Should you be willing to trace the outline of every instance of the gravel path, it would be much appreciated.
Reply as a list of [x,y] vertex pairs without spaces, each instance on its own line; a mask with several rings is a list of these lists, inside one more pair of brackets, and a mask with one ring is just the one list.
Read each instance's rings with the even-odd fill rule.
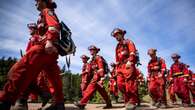
[[[109,109],[104,109],[102,108],[106,105],[104,104],[89,104],[86,106],[86,110],[125,110],[125,109],[123,104],[113,104],[113,108]],[[158,109],[151,106],[149,105],[151,104],[146,103],[142,103],[142,105],[141,106],[136,108],[136,110],[164,110],[166,109]],[[165,110],[194,110],[195,110],[195,106],[193,107],[189,107],[187,108],[175,106],[176,107],[171,106],[170,107]],[[41,105],[36,103],[29,103],[29,110],[37,110]],[[66,110],[80,110],[72,104],[65,104],[65,106]],[[49,105],[48,103],[47,107]]]

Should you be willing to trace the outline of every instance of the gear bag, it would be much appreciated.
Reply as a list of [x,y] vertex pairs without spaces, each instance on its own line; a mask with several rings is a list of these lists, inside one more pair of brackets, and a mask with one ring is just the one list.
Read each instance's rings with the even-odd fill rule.
[[107,61],[102,57],[100,58],[103,60],[104,70],[105,74],[111,73],[110,72],[110,71]]
[[58,49],[59,54],[62,56],[64,56],[72,54],[74,55],[76,51],[76,47],[74,42],[71,37],[72,34],[71,31],[66,24],[62,21],[60,23],[61,27],[60,34],[60,39],[56,42]]

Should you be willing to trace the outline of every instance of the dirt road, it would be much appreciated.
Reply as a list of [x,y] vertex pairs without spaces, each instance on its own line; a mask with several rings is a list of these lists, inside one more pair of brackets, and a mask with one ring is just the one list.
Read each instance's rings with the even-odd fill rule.
[[[113,104],[113,108],[109,109],[104,109],[102,108],[106,105],[104,104],[89,104],[86,106],[86,110],[125,110],[124,105],[122,104]],[[136,110],[164,110],[166,109],[158,109],[151,106],[150,104],[146,103],[142,103],[142,105],[141,106],[136,108]],[[193,107],[183,108],[185,107],[177,107],[179,106],[178,104],[176,108],[176,105],[175,107],[171,106],[168,108],[166,110],[195,110],[195,106]],[[40,104],[30,103],[29,104],[29,110],[37,110],[40,106]],[[65,104],[66,110],[80,110],[77,108],[72,104]]]

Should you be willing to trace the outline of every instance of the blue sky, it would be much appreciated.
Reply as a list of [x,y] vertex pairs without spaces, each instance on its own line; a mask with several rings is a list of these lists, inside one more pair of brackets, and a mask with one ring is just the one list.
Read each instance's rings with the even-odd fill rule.
[[[139,51],[142,65],[140,68],[146,75],[146,67],[149,60],[147,53],[148,48],[157,48],[159,56],[163,57],[166,61],[168,69],[172,62],[170,56],[174,51],[182,55],[181,60],[191,66],[191,69],[195,71],[195,1],[193,0],[81,0],[55,0],[58,6],[56,12],[60,20],[63,20],[71,29],[73,34],[73,38],[77,46],[77,51],[75,56],[70,58],[72,59],[71,71],[79,73],[82,65],[80,57],[83,53],[89,55],[87,48],[89,45],[94,44],[101,48],[100,54],[102,55],[110,62],[114,61],[116,40],[109,36],[114,27],[120,27],[127,30],[126,37],[134,41],[138,50]],[[25,24],[37,21],[38,12],[34,5],[34,0],[1,0],[0,7],[0,31],[0,57],[4,56],[8,57],[10,56],[20,58],[19,49],[25,49],[27,43],[29,38],[28,30]],[[62,65],[65,63],[65,58],[60,57],[59,64]]]

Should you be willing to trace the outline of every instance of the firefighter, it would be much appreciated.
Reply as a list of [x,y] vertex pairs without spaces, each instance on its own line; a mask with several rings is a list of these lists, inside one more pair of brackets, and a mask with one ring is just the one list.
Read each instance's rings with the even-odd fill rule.
[[184,107],[188,107],[190,103],[189,91],[187,85],[187,80],[189,76],[188,71],[188,69],[187,69],[185,64],[179,61],[180,57],[181,56],[176,53],[173,53],[175,54],[171,54],[173,55],[171,56],[174,62],[171,66],[170,71],[170,76],[171,76],[169,80],[171,80],[173,83],[173,88],[175,93],[182,101],[182,103]]
[[117,80],[116,77],[117,79],[116,68],[116,64],[114,63],[112,63],[110,64],[111,68],[111,73],[110,71],[111,75],[110,73],[109,87],[110,94],[115,98],[116,103],[118,103],[118,97],[119,99],[118,92],[117,84]]
[[173,81],[169,79],[173,76],[170,76],[170,70],[168,70],[168,73],[166,77],[166,86],[168,90],[169,98],[172,104],[173,105],[177,105],[176,95],[174,91]]
[[163,58],[157,56],[156,53],[157,50],[152,48],[148,50],[148,54],[151,58],[151,59],[148,64],[148,86],[149,92],[153,102],[152,101],[152,105],[157,107],[166,108],[167,106],[166,100],[165,83],[165,79],[166,65],[164,59],[161,59]]
[[84,96],[84,93],[87,87],[88,86],[92,76],[90,73],[91,73],[91,67],[89,63],[88,64],[88,60],[91,58],[85,55],[82,55],[81,58],[83,62],[83,64],[81,76],[81,86],[82,96]]
[[36,45],[30,48],[27,52],[18,62],[14,64],[8,73],[8,80],[4,86],[3,90],[1,91],[0,92],[0,109],[3,110],[9,110],[11,105],[11,104],[15,104],[15,102],[21,93],[24,92],[31,83],[31,82],[35,80],[40,72],[44,69],[46,72],[48,76],[48,78],[55,90],[54,98],[54,102],[49,106],[44,109],[49,110],[63,110],[65,109],[64,104],[64,96],[62,90],[62,81],[61,79],[59,66],[57,65],[58,53],[57,46],[54,45],[54,41],[55,43],[59,38],[60,25],[57,17],[54,11],[56,7],[56,3],[50,0],[36,0],[36,5],[39,12],[40,10],[40,15],[37,23],[38,31],[39,36],[41,36],[41,40],[39,45]]
[[[46,105],[46,104],[49,100],[51,97],[51,95],[49,91],[48,85],[47,81],[48,82],[46,75],[43,71],[38,75],[38,76],[36,80],[32,82],[28,88],[25,92],[21,94],[20,98],[18,99],[16,105],[14,106],[14,110],[20,110],[22,109],[27,110],[28,108],[27,102],[28,98],[31,98],[32,101],[34,101],[38,99],[38,94],[41,98],[43,103],[42,102],[42,107]],[[26,52],[32,47],[35,45],[39,44],[39,36],[37,32],[37,27],[36,23],[31,23],[26,26],[30,29],[29,30],[31,36],[28,43],[26,50]]]
[[191,66],[187,65],[188,70],[189,74],[188,83],[188,87],[190,91],[190,92],[192,95],[192,101],[194,105],[195,103],[195,75],[193,71],[188,68]]
[[176,96],[175,95],[173,82],[169,82],[171,83],[168,85],[168,91],[169,97],[171,101],[172,105],[176,105],[177,103]]
[[[136,79],[136,80],[138,84],[137,85],[138,87],[136,88],[138,88],[143,85],[145,81],[144,82],[144,77],[140,70],[137,68],[136,67],[136,71],[137,75],[135,76],[137,76]],[[138,93],[137,92],[138,99],[138,101],[137,105],[140,106],[141,106],[141,101],[139,91],[137,91]]]
[[100,49],[93,45],[92,45],[88,48],[90,52],[90,53],[92,56],[90,64],[91,65],[93,77],[90,82],[85,91],[84,95],[79,102],[75,102],[74,104],[81,109],[84,109],[86,105],[89,100],[93,95],[96,91],[97,90],[103,98],[105,100],[106,104],[107,105],[103,108],[111,108],[112,106],[111,101],[103,85],[103,82],[105,78],[105,75],[106,73],[104,60],[102,56],[98,55],[98,53],[100,50]]
[[29,49],[35,45],[41,43],[39,42],[40,38],[40,35],[39,37],[37,25],[36,23],[30,23],[28,24],[27,25],[28,29],[29,27],[29,32],[31,36],[29,39],[29,41],[26,48],[26,52],[29,50],[31,50]]
[[136,69],[135,65],[137,61],[136,56],[136,48],[134,44],[131,40],[127,39],[124,38],[126,33],[126,31],[122,29],[118,28],[116,28],[112,31],[111,35],[118,41],[118,43],[116,47],[116,62],[117,80],[118,88],[121,92],[123,94],[125,105],[127,109],[135,109],[136,105],[138,102],[138,97],[137,95],[138,91],[136,77]]

